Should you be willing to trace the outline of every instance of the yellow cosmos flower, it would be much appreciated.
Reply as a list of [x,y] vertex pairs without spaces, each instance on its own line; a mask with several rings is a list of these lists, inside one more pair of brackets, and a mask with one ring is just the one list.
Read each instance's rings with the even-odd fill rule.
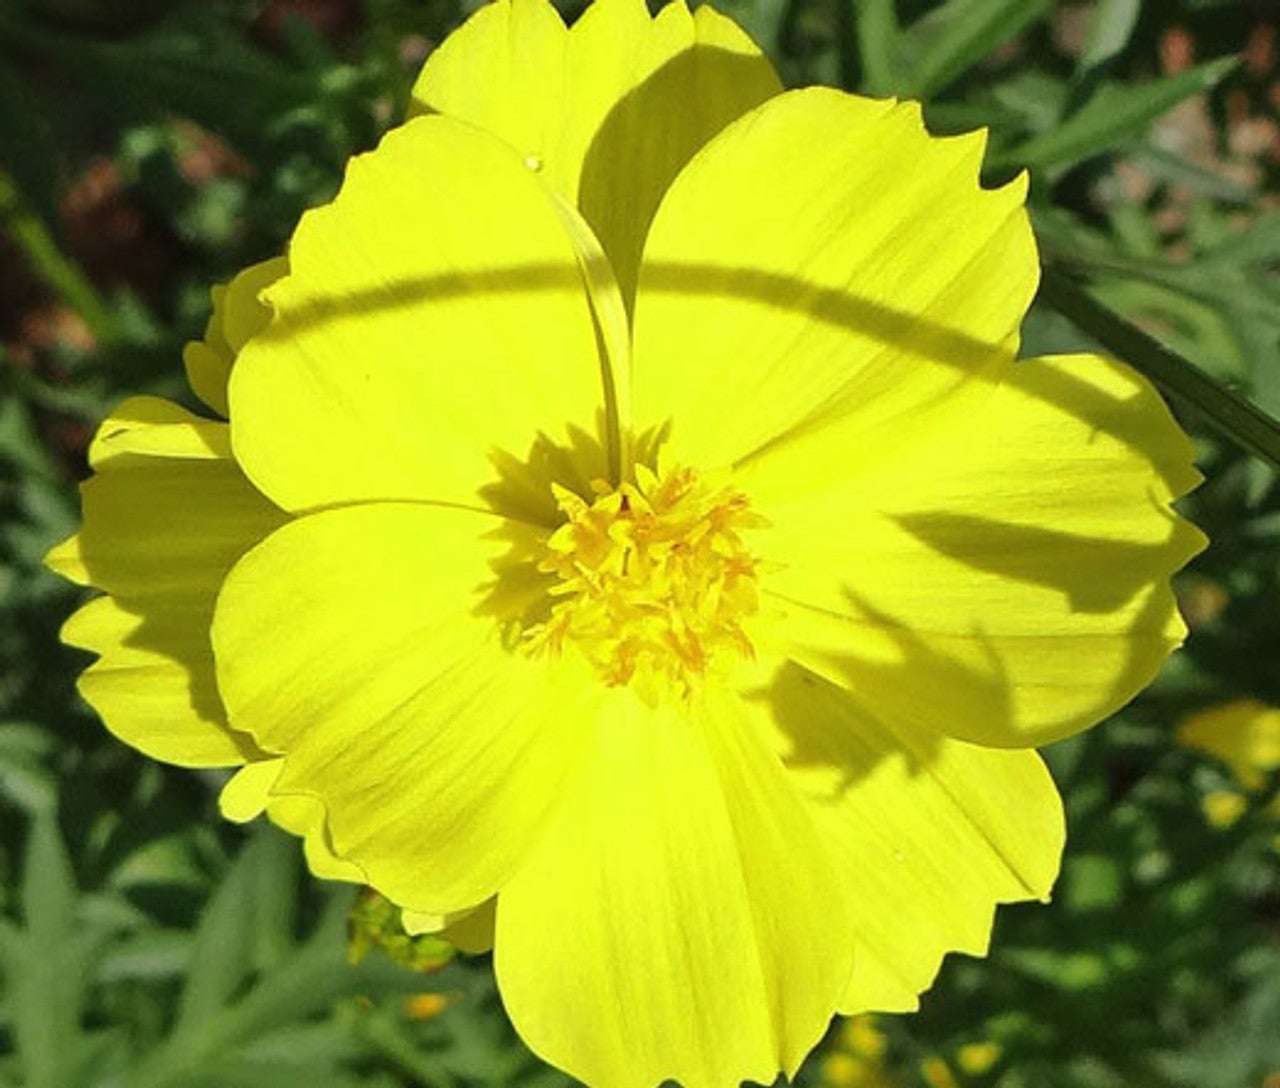
[[935,1055],[925,1058],[920,1064],[921,1077],[930,1088],[959,1088],[958,1082],[945,1060]]
[[[1202,709],[1184,717],[1178,724],[1177,737],[1183,745],[1206,753],[1222,761],[1245,790],[1256,793],[1267,787],[1271,778],[1280,768],[1280,709],[1247,698],[1233,700]],[[1226,791],[1215,791],[1205,797],[1205,811],[1214,826],[1226,827],[1235,823],[1247,807],[1247,799],[1239,794]],[[1267,811],[1270,816],[1280,816],[1280,797],[1268,804]]]
[[962,1071],[972,1077],[980,1077],[991,1071],[999,1061],[1003,1053],[1002,1047],[994,1041],[966,1043],[956,1051],[956,1062]]
[[1060,801],[1034,747],[1091,725],[1133,696],[1183,637],[1167,579],[1203,542],[1168,506],[1197,480],[1188,444],[1149,385],[1123,365],[1088,355],[1015,362],[1020,322],[1038,282],[1023,179],[993,192],[978,185],[984,138],[931,139],[916,106],[815,89],[787,93],[746,35],[713,11],[672,4],[652,19],[640,0],[600,0],[568,31],[545,0],[504,0],[481,10],[435,52],[416,87],[416,116],[351,165],[338,197],[303,218],[285,256],[233,280],[186,365],[214,420],[147,397],[122,404],[94,440],[82,531],[51,554],[51,566],[105,592],[69,620],[65,638],[100,655],[80,685],[113,732],[150,755],[182,765],[240,767],[221,800],[233,820],[266,814],[303,837],[316,873],[368,883],[402,908],[413,932],[441,930],[463,948],[493,947],[498,982],[513,1022],[534,1051],[592,1085],[650,1088],[669,1076],[692,1088],[717,1088],[794,1071],[836,1012],[912,1009],[948,950],[984,952],[995,903],[1048,896],[1063,845]]

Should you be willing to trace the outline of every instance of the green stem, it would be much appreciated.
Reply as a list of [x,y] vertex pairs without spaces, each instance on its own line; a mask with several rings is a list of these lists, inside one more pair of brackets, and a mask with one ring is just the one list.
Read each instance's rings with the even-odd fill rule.
[[836,34],[840,87],[851,92],[857,86],[859,70],[859,53],[856,30],[854,20],[853,6],[856,0],[838,0],[836,7]]
[[0,226],[22,250],[33,272],[75,311],[100,343],[109,342],[114,338],[115,323],[110,310],[93,285],[74,262],[62,252],[45,223],[28,207],[17,187],[6,173],[0,170]]
[[[856,61],[861,70],[862,88],[867,94],[886,95],[892,92],[895,86],[892,51],[899,29],[893,0],[842,0],[839,9],[847,25],[847,34],[843,48],[854,50]],[[846,81],[846,89],[857,89]]]
[[1223,436],[1280,471],[1280,424],[1249,402],[1093,298],[1081,285],[1059,269],[1047,264],[1043,271],[1040,298],[1105,348],[1141,372],[1169,396],[1196,409]]
[[1041,253],[1048,262],[1062,270],[1070,270],[1085,275],[1091,272],[1106,273],[1137,280],[1177,293],[1212,307],[1233,306],[1236,312],[1275,324],[1280,324],[1280,307],[1247,297],[1232,297],[1230,286],[1219,289],[1205,286],[1187,276],[1187,269],[1153,260],[1136,260],[1122,255],[1084,249],[1068,249],[1039,234]]
[[361,1021],[359,1031],[363,1040],[423,1088],[456,1088],[456,1081],[433,1056],[415,1046],[402,1030],[388,1018],[375,1015]]

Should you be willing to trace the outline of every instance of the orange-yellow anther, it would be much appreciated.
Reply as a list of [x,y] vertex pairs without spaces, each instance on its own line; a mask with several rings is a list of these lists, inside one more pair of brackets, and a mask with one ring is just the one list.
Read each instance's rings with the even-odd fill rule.
[[758,609],[757,585],[758,561],[746,548],[741,532],[765,525],[740,492],[708,487],[693,470],[681,469],[660,479],[641,467],[635,484],[626,483],[615,489],[601,482],[593,485],[597,496],[590,502],[562,487],[553,489],[566,522],[550,536],[540,569],[561,579],[550,591],[557,598],[550,619],[534,633],[539,644],[556,653],[573,643],[585,654],[609,685],[633,683],[650,702],[666,693],[689,694],[704,675],[732,657],[752,655],[752,646],[742,626]]

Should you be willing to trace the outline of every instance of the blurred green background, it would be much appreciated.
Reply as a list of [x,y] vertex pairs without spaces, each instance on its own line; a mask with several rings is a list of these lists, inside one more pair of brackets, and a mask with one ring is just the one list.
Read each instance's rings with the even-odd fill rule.
[[[486,957],[450,961],[440,945],[374,947],[357,965],[348,954],[353,891],[308,878],[294,842],[264,826],[244,831],[221,822],[213,803],[223,776],[159,767],[111,739],[76,695],[73,678],[88,660],[56,639],[78,591],[41,571],[42,553],[74,527],[87,438],[114,400],[141,391],[184,399],[180,347],[204,328],[211,284],[280,249],[301,211],[333,194],[349,155],[370,146],[401,115],[417,66],[470,5],[449,0],[0,0],[0,1085],[27,1088],[312,1088],[568,1084],[525,1052],[502,1015]],[[1193,635],[1153,688],[1108,723],[1047,753],[1068,805],[1069,849],[1053,903],[1002,909],[988,960],[950,957],[918,1015],[839,1022],[797,1079],[834,1088],[989,1086],[1008,1088],[1275,1088],[1280,1085],[1280,840],[1274,800],[1280,721],[1257,711],[1215,726],[1226,761],[1178,740],[1186,716],[1233,699],[1280,705],[1280,491],[1274,470],[1214,436],[1193,408],[1181,408],[1207,481],[1185,506],[1214,542],[1181,579],[1180,595]],[[1266,0],[720,0],[773,56],[786,80],[924,98],[934,132],[990,126],[989,180],[1032,169],[1034,219],[1048,261],[1086,283],[1095,297],[1275,415],[1280,413],[1280,7]],[[1027,354],[1090,347],[1088,338],[1042,303],[1025,326]],[[356,945],[379,944],[379,904],[363,902]]]

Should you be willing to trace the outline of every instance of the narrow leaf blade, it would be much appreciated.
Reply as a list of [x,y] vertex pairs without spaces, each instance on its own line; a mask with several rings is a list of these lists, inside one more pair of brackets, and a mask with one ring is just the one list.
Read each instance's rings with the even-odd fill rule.
[[917,61],[907,92],[913,97],[928,99],[951,84],[978,61],[1020,33],[1050,9],[1053,0],[951,0],[927,17],[927,27],[917,23],[911,33],[932,30],[935,34]]
[[1136,26],[1141,9],[1141,0],[1099,0],[1091,16],[1086,41],[1080,57],[1080,73],[1084,75],[1103,65],[1123,51],[1129,41]]
[[1142,132],[1152,122],[1183,101],[1213,87],[1237,65],[1237,58],[1229,57],[1211,61],[1166,79],[1131,87],[1114,86],[1095,95],[1084,107],[1058,125],[997,156],[990,165],[997,167],[1022,166],[1040,170],[1065,163],[1076,163],[1101,153]]
[[195,1035],[218,1013],[245,979],[250,969],[254,912],[253,893],[255,859],[251,844],[242,850],[206,906],[195,934],[188,975],[179,1003],[173,1038],[182,1039]]
[[893,62],[898,46],[899,27],[893,0],[842,0],[853,7],[854,30],[864,93],[877,96],[890,94],[898,88]]

